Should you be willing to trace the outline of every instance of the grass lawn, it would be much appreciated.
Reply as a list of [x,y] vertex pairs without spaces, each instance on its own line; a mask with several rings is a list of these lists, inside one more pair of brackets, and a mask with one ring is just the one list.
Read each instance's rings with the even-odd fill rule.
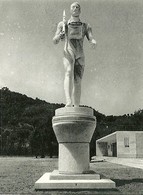
[[51,159],[49,158],[41,159],[37,159],[33,157],[0,157],[0,194],[27,194],[46,195],[44,194],[53,195],[76,195],[78,194],[83,195],[87,194],[88,195],[94,195],[98,194],[103,195],[107,194],[112,195],[112,194],[117,195],[122,194],[126,195],[130,194],[134,195],[138,194],[139,195],[143,195],[143,170],[135,168],[114,164],[107,162],[99,162],[91,164],[91,170],[93,170],[100,174],[104,178],[109,178],[116,182],[116,190],[78,190],[64,191],[60,190],[48,191],[35,191],[34,186],[35,182],[46,172],[50,172],[54,170],[54,169],[58,169],[58,160],[55,158]]

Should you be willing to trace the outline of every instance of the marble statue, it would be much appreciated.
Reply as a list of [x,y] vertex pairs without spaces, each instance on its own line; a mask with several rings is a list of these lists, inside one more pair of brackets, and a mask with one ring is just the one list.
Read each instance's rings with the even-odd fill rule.
[[83,46],[84,37],[86,36],[88,40],[91,44],[94,49],[96,45],[96,42],[92,34],[92,29],[90,25],[86,23],[81,22],[79,17],[81,12],[81,8],[79,2],[75,2],[71,4],[70,9],[71,16],[69,20],[67,21],[66,22],[65,15],[65,10],[63,13],[63,21],[59,22],[58,27],[57,25],[57,30],[53,39],[53,41],[56,45],[60,40],[64,40],[65,41],[64,52],[63,62],[65,70],[64,88],[66,100],[66,107],[70,107],[74,106],[77,107],[80,105],[81,89],[81,82],[83,75],[85,64],[85,59],[84,55]]
[[84,62],[83,42],[85,35],[89,41],[94,49],[96,42],[93,38],[91,28],[89,24],[83,23],[80,21],[79,16],[81,11],[79,3],[76,2],[72,4],[70,9],[71,13],[71,17],[67,22],[65,19],[65,12],[63,12],[63,21],[58,24],[56,33],[53,40],[56,45],[60,40],[65,40],[64,55],[63,61],[65,68],[65,78],[64,85],[66,100],[66,107],[59,108],[55,110],[55,115],[52,119],[52,126],[56,137],[58,142],[59,155],[58,164],[58,170],[54,170],[53,172],[46,172],[40,179],[35,182],[35,190],[48,190],[52,189],[72,190],[87,189],[85,190],[106,189],[104,190],[116,188],[115,182],[109,179],[102,179],[98,173],[97,175],[94,171],[90,170],[90,143],[97,124],[96,119],[94,115],[94,111],[92,108],[84,107],[79,106],[80,102],[81,90],[81,82],[84,70],[85,63]]

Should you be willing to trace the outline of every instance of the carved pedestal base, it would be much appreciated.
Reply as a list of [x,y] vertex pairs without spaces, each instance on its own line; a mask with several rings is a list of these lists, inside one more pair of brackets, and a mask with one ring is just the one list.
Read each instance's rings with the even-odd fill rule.
[[96,119],[93,115],[93,110],[89,108],[81,107],[73,108],[75,107],[65,107],[56,110],[55,115],[52,120],[53,128],[59,144],[59,165],[58,170],[51,173],[45,173],[35,184],[35,189],[100,189],[98,188],[104,189],[115,188],[115,184],[113,181],[106,179],[100,179],[100,175],[93,173],[91,174],[89,163],[89,145],[96,126]]

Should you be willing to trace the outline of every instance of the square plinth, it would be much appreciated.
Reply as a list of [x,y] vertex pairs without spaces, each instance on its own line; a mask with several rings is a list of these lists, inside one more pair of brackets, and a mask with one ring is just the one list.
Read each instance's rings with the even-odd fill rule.
[[98,180],[100,179],[100,175],[95,173],[96,172],[92,172],[92,175],[90,172],[87,174],[69,174],[71,175],[67,174],[63,174],[59,173],[59,172],[58,170],[54,170],[50,175],[50,180]]
[[55,189],[53,190],[60,189],[111,189],[115,188],[115,182],[109,179],[74,179],[76,178],[68,179],[50,179],[52,173],[48,173],[50,172],[46,173],[40,178],[40,179],[35,182],[35,189],[38,190],[50,190]]

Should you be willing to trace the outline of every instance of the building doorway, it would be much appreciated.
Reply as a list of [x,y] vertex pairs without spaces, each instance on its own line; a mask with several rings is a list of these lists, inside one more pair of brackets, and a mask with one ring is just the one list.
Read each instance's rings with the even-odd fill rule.
[[113,157],[117,157],[117,143],[115,142],[116,143],[112,143],[112,155]]

